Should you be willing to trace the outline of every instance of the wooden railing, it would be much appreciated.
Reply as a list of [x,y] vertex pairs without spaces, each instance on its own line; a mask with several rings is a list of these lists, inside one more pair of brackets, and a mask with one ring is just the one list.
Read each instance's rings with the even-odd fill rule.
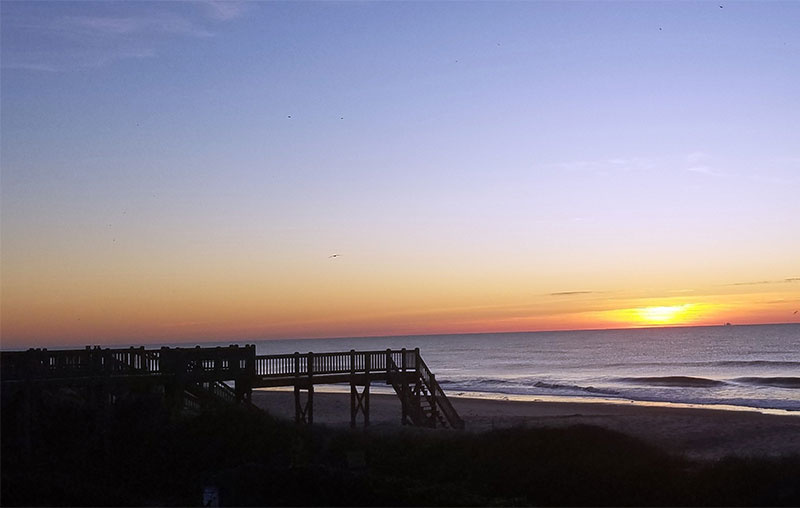
[[122,349],[106,349],[88,346],[82,350],[57,350],[37,349],[15,352],[3,352],[0,356],[0,366],[3,381],[9,381],[29,379],[48,379],[107,376],[116,377],[151,375],[172,375],[180,373],[215,373],[221,376],[228,373],[238,375],[254,371],[255,346],[238,347],[238,346],[207,348],[164,348],[149,350],[141,347]]
[[160,361],[162,373],[173,373],[191,377],[201,377],[207,380],[214,379],[221,380],[255,376],[255,346],[250,345],[242,347],[234,345],[227,347],[201,348],[160,348]]
[[30,378],[36,379],[82,377],[105,375],[127,375],[147,373],[157,374],[161,372],[159,350],[146,350],[142,347],[123,349],[102,349],[98,347],[87,347],[82,350],[60,350],[34,349],[18,352],[3,352],[0,365],[3,380],[14,380]]
[[400,350],[368,351],[358,351],[323,353],[300,353],[276,355],[262,355],[256,356],[255,374],[261,378],[306,376],[313,375],[342,374],[387,372],[387,366],[392,362],[397,365],[405,365],[408,370],[415,370],[416,360],[419,356],[419,350]]
[[300,353],[277,355],[261,355],[256,357],[255,375],[264,378],[283,378],[345,374],[365,374],[386,373],[388,382],[393,383],[392,374],[403,372],[416,372],[427,391],[427,397],[434,411],[433,418],[437,418],[436,411],[441,411],[442,415],[453,428],[463,428],[465,422],[461,419],[432,373],[421,357],[419,349],[409,350],[394,350],[388,349],[383,351],[358,351],[323,353]]

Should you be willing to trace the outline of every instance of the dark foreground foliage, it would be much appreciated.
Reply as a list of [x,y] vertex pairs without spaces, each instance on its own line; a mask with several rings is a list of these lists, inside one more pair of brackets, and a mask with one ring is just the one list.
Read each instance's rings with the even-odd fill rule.
[[557,429],[513,429],[477,434],[406,429],[392,434],[302,428],[276,421],[260,411],[232,408],[170,419],[158,400],[140,397],[119,403],[112,411],[99,416],[78,402],[62,396],[39,411],[28,449],[11,407],[3,412],[2,443],[2,505],[97,506],[200,505],[204,486],[218,486],[222,506],[369,506],[608,505],[731,506],[800,505],[800,457],[776,460],[732,459],[709,463],[679,459],[627,436],[588,425]]

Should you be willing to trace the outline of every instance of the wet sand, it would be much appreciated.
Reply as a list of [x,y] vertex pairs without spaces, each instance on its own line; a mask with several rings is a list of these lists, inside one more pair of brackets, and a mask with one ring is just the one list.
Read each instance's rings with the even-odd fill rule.
[[[758,412],[648,406],[629,404],[542,401],[530,402],[454,397],[449,398],[465,422],[467,431],[477,432],[519,426],[534,428],[586,424],[599,426],[631,435],[672,452],[703,459],[717,459],[727,455],[769,457],[795,454],[800,456],[800,416],[764,414]],[[331,427],[350,428],[350,394],[317,392],[314,396],[314,423]],[[402,429],[400,422],[401,409],[399,399],[393,395],[372,393],[370,397],[370,430],[389,432]],[[292,420],[294,416],[294,397],[292,392],[257,390],[253,394],[253,402],[278,418]],[[363,417],[359,416],[358,425],[363,426]]]

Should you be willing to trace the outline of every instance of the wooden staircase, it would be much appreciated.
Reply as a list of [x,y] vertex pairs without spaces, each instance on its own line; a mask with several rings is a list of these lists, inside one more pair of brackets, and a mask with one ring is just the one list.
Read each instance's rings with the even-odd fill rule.
[[413,383],[409,383],[408,370],[404,370],[395,363],[391,357],[387,357],[387,382],[392,385],[401,401],[403,408],[403,423],[434,428],[439,427],[458,429],[464,429],[464,423],[429,369],[417,352],[414,360],[415,374]]
[[217,406],[237,403],[236,391],[222,380],[188,384],[185,388],[184,397],[188,400],[184,402],[185,406],[192,408],[196,407]]

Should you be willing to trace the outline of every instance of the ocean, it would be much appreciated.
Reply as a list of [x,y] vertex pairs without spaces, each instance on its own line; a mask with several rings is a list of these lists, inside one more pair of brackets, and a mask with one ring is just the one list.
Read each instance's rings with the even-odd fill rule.
[[342,351],[347,350],[377,350],[419,347],[423,358],[447,393],[452,395],[523,399],[581,399],[688,405],[707,405],[800,412],[800,324],[754,325],[512,333],[497,333],[325,339],[269,340],[255,342],[257,354],[269,354]]

